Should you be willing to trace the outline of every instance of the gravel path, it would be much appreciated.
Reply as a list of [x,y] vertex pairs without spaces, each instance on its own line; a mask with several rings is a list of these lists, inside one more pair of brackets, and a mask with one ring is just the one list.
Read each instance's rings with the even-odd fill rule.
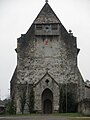
[[68,120],[66,118],[58,116],[54,116],[46,115],[43,115],[39,116],[26,116],[12,117],[0,117],[0,120]]

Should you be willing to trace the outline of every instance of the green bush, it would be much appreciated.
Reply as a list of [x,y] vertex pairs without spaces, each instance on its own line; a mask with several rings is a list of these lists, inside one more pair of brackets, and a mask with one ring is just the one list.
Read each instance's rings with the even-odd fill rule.
[[[60,89],[59,103],[59,113],[63,113],[68,112],[68,113],[72,112],[72,113],[77,111],[77,104],[75,98],[76,97],[72,90],[69,89],[74,89],[72,88],[76,89],[75,86],[76,88],[76,84],[70,83],[71,84],[68,83],[66,87],[66,84],[63,84]],[[73,86],[74,86],[74,87],[73,88]]]
[[5,106],[6,110],[6,115],[7,113],[12,115],[15,114],[16,114],[16,106],[13,100],[8,100],[8,101]]

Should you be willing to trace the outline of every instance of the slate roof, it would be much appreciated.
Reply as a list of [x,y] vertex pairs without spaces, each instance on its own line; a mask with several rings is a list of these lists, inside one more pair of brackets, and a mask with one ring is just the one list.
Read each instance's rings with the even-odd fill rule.
[[34,24],[43,24],[56,23],[61,23],[59,19],[54,12],[48,3],[45,3],[45,4],[36,18],[34,22]]

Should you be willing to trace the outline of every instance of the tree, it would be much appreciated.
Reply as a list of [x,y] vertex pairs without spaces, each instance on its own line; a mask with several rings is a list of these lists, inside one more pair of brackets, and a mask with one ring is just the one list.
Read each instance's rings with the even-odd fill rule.
[[27,104],[29,109],[29,113],[33,113],[34,111],[34,94],[33,85],[29,93],[28,94],[28,100]]
[[59,89],[59,113],[61,113],[65,112],[65,105],[66,107],[65,98],[65,85],[64,84],[60,86],[62,87]]
[[13,99],[9,99],[7,103],[5,105],[6,109],[6,113],[12,114],[16,114],[16,107],[15,103]]
[[24,87],[26,86],[22,87],[22,90],[20,96],[21,109],[22,115],[24,112],[24,110],[26,102],[26,87]]
[[[75,96],[75,93],[77,89],[77,85],[74,83],[67,83],[67,87],[66,84],[64,84],[61,86],[59,100],[59,112],[76,112],[77,108],[76,97],[78,96]],[[67,92],[66,90],[67,88]]]

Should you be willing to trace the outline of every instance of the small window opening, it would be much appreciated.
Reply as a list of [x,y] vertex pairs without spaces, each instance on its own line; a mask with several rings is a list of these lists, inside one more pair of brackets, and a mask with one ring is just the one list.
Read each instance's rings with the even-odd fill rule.
[[38,30],[42,30],[42,25],[36,25],[36,29]]
[[58,29],[58,25],[57,24],[53,24],[52,26],[52,30],[57,30]]
[[49,27],[46,27],[46,29],[49,29]]
[[50,31],[51,27],[50,25],[46,25],[45,24],[44,29],[48,31],[49,29]]
[[48,86],[49,81],[48,79],[45,81]]

